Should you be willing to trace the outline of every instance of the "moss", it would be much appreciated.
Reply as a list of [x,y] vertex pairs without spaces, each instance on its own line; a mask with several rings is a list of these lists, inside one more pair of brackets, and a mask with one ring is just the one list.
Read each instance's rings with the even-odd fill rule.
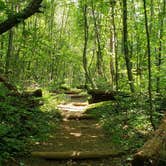
[[94,103],[96,104],[91,104],[87,110],[84,112],[87,114],[89,114],[93,116],[98,119],[104,116],[113,112],[114,110],[114,108],[115,102],[111,101],[103,101],[105,102]]

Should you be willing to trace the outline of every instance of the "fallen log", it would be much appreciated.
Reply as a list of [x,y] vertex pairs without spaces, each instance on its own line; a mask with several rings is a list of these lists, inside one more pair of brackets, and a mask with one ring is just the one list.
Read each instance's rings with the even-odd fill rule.
[[23,92],[21,95],[21,96],[26,97],[42,97],[42,90],[40,89],[39,89],[32,91],[28,92],[27,90],[27,92]]
[[128,96],[130,95],[124,92],[108,91],[97,89],[90,89],[92,90],[88,90],[88,94],[91,95],[91,99],[89,101],[90,105],[91,103],[95,103],[103,101],[116,100],[116,96],[126,97],[130,97]]
[[18,93],[17,88],[13,85],[7,81],[7,79],[0,75],[0,82],[4,84],[4,85],[8,90],[13,91]]
[[73,103],[74,106],[87,106],[89,104],[85,102],[83,102],[85,103],[81,102],[79,103]]
[[71,94],[76,95],[81,93],[82,91],[79,89],[75,90],[67,90],[63,93],[67,94]]
[[[21,92],[23,93],[18,92],[17,88],[15,86],[8,82],[6,78],[4,78],[1,74],[0,76],[0,83],[1,83],[10,91],[5,95],[7,96],[11,96],[15,97],[19,99],[19,102],[15,102],[11,104],[14,106],[16,106],[21,104],[29,108],[33,108],[43,105],[43,103],[40,99],[36,99],[34,98],[41,97],[42,97],[42,90],[40,89],[34,90],[36,91],[26,92]],[[0,101],[4,101],[5,100],[2,96],[0,99]]]
[[33,152],[30,154],[34,157],[37,157],[47,159],[63,160],[72,159],[97,159],[111,157],[117,157],[124,154],[124,152],[107,152],[109,151],[105,152],[97,151],[93,152],[89,152],[73,151],[70,151],[66,152]]
[[134,156],[132,162],[132,166],[147,166],[145,165],[152,166],[157,166],[160,161],[163,157],[162,155],[164,151],[165,155],[165,159],[164,157],[165,163],[165,164],[162,165],[166,165],[166,121],[166,117],[165,117],[158,129],[154,132],[153,137],[144,144],[142,148],[140,148],[136,154]]
[[88,96],[84,94],[69,94],[69,96],[73,99],[86,98]]
[[95,117],[90,115],[84,114],[80,115],[72,115],[64,116],[65,118],[63,119],[67,120],[65,119],[70,120],[88,120],[95,119]]

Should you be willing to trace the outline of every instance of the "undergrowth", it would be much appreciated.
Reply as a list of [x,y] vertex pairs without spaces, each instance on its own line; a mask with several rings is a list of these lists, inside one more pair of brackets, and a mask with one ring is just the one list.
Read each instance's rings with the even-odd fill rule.
[[[134,151],[138,148],[144,144],[144,143],[148,138],[152,130],[152,127],[150,121],[149,123],[148,106],[148,101],[146,96],[138,95],[139,94],[128,97],[119,97],[117,96],[115,101],[107,101],[94,104],[92,104],[86,112],[87,113],[97,118],[98,119],[105,130],[105,132],[115,144],[123,149],[132,149],[132,151]],[[163,114],[159,112],[154,112],[154,117],[156,126],[158,125],[160,121],[163,116]]]
[[22,98],[21,96],[13,95],[15,96],[10,95],[11,92],[5,87],[1,83],[0,86],[0,165],[4,165],[3,163],[8,160],[10,159],[14,159],[16,156],[25,155],[29,149],[29,145],[32,144],[37,141],[41,141],[45,140],[50,136],[48,135],[52,129],[56,125],[58,120],[60,119],[60,115],[59,114],[55,108],[54,106],[54,109],[50,107],[49,98],[45,98],[43,101],[47,103],[40,108],[37,106],[33,106],[32,108],[32,102],[36,100],[35,98]]

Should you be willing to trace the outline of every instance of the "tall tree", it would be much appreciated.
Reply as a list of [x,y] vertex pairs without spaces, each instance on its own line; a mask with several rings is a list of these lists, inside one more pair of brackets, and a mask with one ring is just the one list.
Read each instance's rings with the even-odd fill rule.
[[101,45],[101,41],[100,36],[101,38],[100,34],[99,27],[97,19],[100,19],[96,16],[95,11],[95,7],[94,2],[93,0],[91,1],[92,11],[94,26],[95,33],[97,45],[97,70],[99,75],[103,75],[102,67],[103,59]]
[[[13,42],[14,30],[15,29],[11,28],[8,33],[8,46],[6,56],[5,71],[6,76],[8,76],[8,74],[11,62],[11,58],[13,53]],[[14,4],[15,3],[11,2],[11,7],[10,7],[12,12],[14,12]]]
[[160,75],[162,60],[162,51],[163,47],[162,49],[163,40],[162,42],[163,38],[164,22],[165,15],[165,11],[166,1],[164,0],[163,1],[163,8],[161,12],[159,14],[159,19],[158,17],[159,21],[159,33],[158,31],[159,35],[159,40],[158,53],[157,62],[158,60],[157,65],[158,71],[156,83],[156,92],[159,93],[160,91]]
[[114,0],[110,0],[111,14],[111,19],[110,24],[111,22],[110,31],[110,49],[111,53],[110,58],[110,70],[112,81],[112,87],[116,86],[116,90],[118,90],[118,64],[117,53],[117,49],[116,44],[117,46],[116,37],[116,32],[115,17],[115,9],[116,1]]
[[128,48],[128,35],[127,20],[127,1],[125,0],[123,0],[123,43],[124,55],[126,63],[127,71],[128,79],[130,87],[131,92],[134,92],[135,91],[132,72],[132,67],[129,55]]
[[155,130],[155,125],[153,121],[153,112],[152,97],[152,83],[151,68],[151,52],[150,41],[150,37],[148,25],[147,9],[146,4],[146,0],[143,0],[144,6],[144,10],[145,22],[146,36],[147,42],[147,46],[148,62],[148,85],[149,101],[149,108],[150,112],[149,110],[150,115],[149,113],[150,117],[150,121],[152,125],[152,126]]
[[7,76],[9,71],[11,58],[13,51],[13,37],[14,31],[15,30],[11,29],[9,31],[8,43],[8,47],[6,56],[5,71],[5,72]]
[[83,66],[85,73],[85,78],[86,80],[85,85],[87,86],[88,81],[90,84],[91,82],[91,85],[94,89],[94,85],[92,80],[89,74],[87,66],[88,62],[87,61],[87,53],[88,37],[88,27],[87,12],[87,3],[88,2],[84,1],[83,8],[83,12],[84,28],[84,42],[83,57]]

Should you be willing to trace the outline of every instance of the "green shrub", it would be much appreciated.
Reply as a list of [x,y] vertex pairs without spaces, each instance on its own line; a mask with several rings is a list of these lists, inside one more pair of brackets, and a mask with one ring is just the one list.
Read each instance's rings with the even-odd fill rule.
[[151,123],[150,125],[147,107],[147,98],[140,95],[134,95],[130,97],[121,97],[117,96],[115,101],[109,101],[92,104],[86,112],[86,113],[90,114],[98,119],[105,130],[106,133],[114,143],[125,149],[128,148],[132,148],[133,150],[139,147],[143,144],[146,139],[148,132],[152,130]]
[[25,153],[28,145],[34,141],[38,141],[46,139],[48,136],[48,134],[51,129],[51,119],[54,114],[54,119],[56,123],[56,119],[55,117],[59,118],[58,113],[54,110],[55,114],[51,113],[42,111],[37,107],[28,107],[28,102],[34,101],[27,98],[22,98],[19,96],[14,97],[8,95],[9,91],[4,87],[1,84],[0,89],[0,163],[5,160],[15,156],[17,155],[21,155]]

